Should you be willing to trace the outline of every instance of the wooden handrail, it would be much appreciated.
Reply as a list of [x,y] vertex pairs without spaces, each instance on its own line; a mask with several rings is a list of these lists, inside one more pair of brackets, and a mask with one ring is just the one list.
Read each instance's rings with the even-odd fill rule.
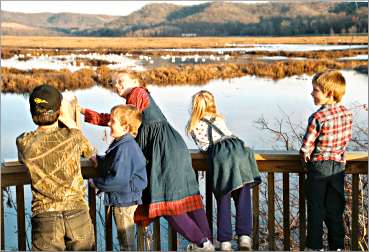
[[[305,178],[305,171],[300,161],[298,153],[284,152],[266,152],[256,151],[255,156],[261,173],[267,173],[267,189],[268,195],[267,199],[268,205],[268,246],[269,250],[276,250],[275,235],[275,173],[283,173],[283,230],[284,238],[283,240],[284,250],[289,250],[291,236],[289,228],[290,226],[289,184],[290,180],[289,177],[290,173],[298,173],[299,195],[299,232],[300,250],[305,249],[306,229]],[[8,186],[16,186],[17,215],[18,237],[18,250],[26,250],[25,234],[24,191],[23,185],[30,183],[30,178],[25,166],[17,161],[7,162],[1,164],[1,185],[2,189]],[[351,239],[351,250],[358,250],[358,241],[359,225],[358,221],[359,177],[360,174],[368,174],[368,154],[365,152],[351,152],[347,154],[346,174],[352,174],[352,208]],[[253,206],[253,249],[258,251],[259,245],[259,219],[260,215],[259,204],[259,187],[254,187],[252,196]],[[210,227],[213,227],[213,197],[211,189],[211,178],[206,176],[205,185],[206,183],[206,209]],[[207,171],[207,159],[206,155],[197,151],[191,151],[193,168],[196,172],[197,176],[199,171]],[[105,246],[106,250],[112,250],[112,216],[106,207],[105,216],[106,220],[105,225]],[[96,239],[96,199],[95,190],[89,186],[88,191],[88,196],[91,216],[94,226]],[[97,169],[93,167],[91,162],[87,160],[81,160],[82,173],[85,179],[95,177],[98,175]],[[154,222],[154,250],[160,250],[160,223],[158,218]],[[169,250],[177,250],[177,234],[168,226],[168,245]],[[149,247],[144,238],[145,230],[139,226],[138,249],[142,250]],[[2,232],[1,248],[4,250],[4,232]],[[3,221],[3,202],[2,200],[1,211],[1,218]],[[3,192],[1,197],[3,200]],[[1,230],[4,230],[2,225]]]
[[[255,152],[255,157],[259,167],[260,172],[271,172],[278,173],[282,172],[295,173],[299,173],[304,172],[298,153],[286,152]],[[17,161],[9,161],[1,164],[1,187],[30,184],[30,178],[26,170],[25,166]],[[349,152],[347,155],[346,174],[366,174],[367,172],[368,153],[364,152]],[[197,151],[191,150],[192,161],[194,170],[199,171],[207,171],[207,155]],[[82,173],[85,178],[91,178],[98,175],[97,170],[92,167],[92,163],[88,160],[81,160]]]

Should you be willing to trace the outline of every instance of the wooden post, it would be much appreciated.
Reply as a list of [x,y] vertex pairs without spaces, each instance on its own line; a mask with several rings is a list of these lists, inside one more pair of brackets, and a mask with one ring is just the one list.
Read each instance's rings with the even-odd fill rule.
[[144,238],[145,228],[141,225],[139,225],[137,226],[138,232],[137,247],[138,251],[144,251],[145,249],[145,236]]
[[94,229],[95,244],[93,248],[95,251],[97,247],[97,239],[96,220],[96,197],[95,188],[91,187],[91,186],[88,182],[88,193],[89,211],[90,215]]
[[171,227],[168,222],[168,245],[169,245],[168,247],[169,251],[177,251],[177,234],[175,230],[171,228]]
[[289,173],[285,172],[284,174],[283,172],[283,229],[284,239],[283,237],[284,250],[286,251],[290,250],[290,214],[289,193]]
[[3,196],[4,192],[4,188],[1,188],[1,224],[0,222],[1,228],[1,250],[4,251],[5,249],[5,245],[4,236],[5,238],[4,227],[5,223],[4,222],[4,194]]
[[106,250],[108,251],[112,251],[112,218],[111,207],[107,206],[105,206],[105,234]]
[[275,212],[274,199],[275,195],[274,182],[274,173],[269,171],[268,176],[268,242],[269,244],[268,249],[274,251],[275,249]]
[[358,212],[359,200],[358,198],[359,194],[359,174],[353,174],[352,177],[352,213],[351,234],[351,245],[350,247],[352,251],[358,251],[359,249],[358,245],[359,227],[358,218],[359,210]]
[[25,216],[24,197],[24,190],[23,185],[17,185],[16,188],[16,193],[17,213],[17,217],[18,237],[18,247],[19,251],[25,251],[26,249],[26,241],[25,222]]
[[213,204],[212,185],[212,172],[208,170],[206,173],[206,183],[205,187],[206,195],[206,212],[210,230],[211,236],[212,238],[213,236]]
[[257,186],[253,188],[252,196],[253,202],[253,250],[258,250],[259,248],[259,217],[260,213],[259,204],[259,186]]
[[154,250],[157,251],[161,251],[161,242],[160,225],[160,217],[159,217],[155,219],[153,225],[153,230],[154,246]]
[[306,219],[305,190],[305,173],[299,173],[299,226],[300,246],[300,251],[304,251],[306,244]]

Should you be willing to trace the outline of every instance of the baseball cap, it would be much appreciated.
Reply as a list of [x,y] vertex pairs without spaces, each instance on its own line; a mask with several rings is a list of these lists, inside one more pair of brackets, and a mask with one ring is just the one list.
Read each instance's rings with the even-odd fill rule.
[[32,92],[29,99],[30,106],[32,115],[39,114],[49,113],[53,113],[59,110],[61,105],[62,98],[62,94],[55,88],[47,84],[42,84],[44,85],[37,86]]

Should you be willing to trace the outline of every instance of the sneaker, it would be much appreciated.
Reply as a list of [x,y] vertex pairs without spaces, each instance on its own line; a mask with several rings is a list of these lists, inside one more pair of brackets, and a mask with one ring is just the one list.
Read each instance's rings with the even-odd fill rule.
[[220,242],[220,250],[223,251],[232,251],[232,245],[230,241],[223,241],[225,242]]
[[240,236],[239,236],[238,240],[239,250],[251,250],[252,248],[252,242],[251,238],[247,235],[242,235]]
[[215,251],[215,249],[213,245],[210,240],[205,241],[202,245],[204,246],[200,247],[198,246],[194,243],[190,242],[187,247],[187,251]]
[[322,249],[315,249],[315,250],[308,247],[305,247],[304,251],[324,251],[323,247]]

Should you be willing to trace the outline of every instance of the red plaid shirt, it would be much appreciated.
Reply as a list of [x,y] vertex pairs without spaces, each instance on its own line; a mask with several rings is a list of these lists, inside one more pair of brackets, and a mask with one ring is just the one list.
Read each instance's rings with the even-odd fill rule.
[[315,161],[330,160],[345,163],[345,150],[349,142],[352,138],[352,112],[346,109],[343,105],[337,104],[331,105],[323,105],[314,113],[309,118],[307,130],[303,139],[303,143],[299,152],[310,159],[308,160]]

